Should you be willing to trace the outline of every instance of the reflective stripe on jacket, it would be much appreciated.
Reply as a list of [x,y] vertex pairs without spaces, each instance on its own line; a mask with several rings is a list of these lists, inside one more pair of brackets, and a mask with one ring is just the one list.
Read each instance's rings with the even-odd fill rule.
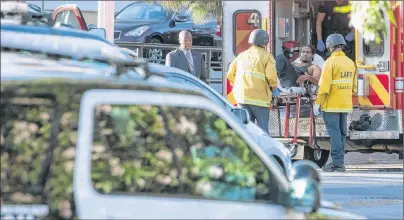
[[274,57],[262,47],[252,46],[247,50],[239,54],[230,66],[227,75],[228,79],[233,86],[233,93],[238,104],[247,104],[265,107],[269,107],[272,97],[272,93],[271,89],[275,89],[277,86],[277,75]]
[[320,105],[322,111],[327,112],[352,112],[352,97],[357,91],[357,76],[356,67],[353,61],[348,57],[342,51],[333,52],[333,53],[326,61],[323,68],[323,71],[320,78],[318,95],[315,103]]

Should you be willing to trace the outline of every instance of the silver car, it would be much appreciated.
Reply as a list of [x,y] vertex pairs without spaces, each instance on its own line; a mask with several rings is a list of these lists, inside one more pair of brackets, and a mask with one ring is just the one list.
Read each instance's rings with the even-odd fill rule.
[[[233,113],[239,118],[246,118],[239,114],[248,114],[244,108],[239,108],[232,105],[221,95],[210,86],[205,83],[196,77],[186,72],[176,68],[164,66],[159,64],[149,63],[148,66],[149,71],[152,72],[163,74],[165,79],[171,82],[178,83],[182,85],[187,85],[191,88],[196,89],[204,94],[209,98],[220,106],[229,111]],[[272,138],[257,125],[249,120],[244,120],[242,122],[249,133],[259,145],[264,149],[266,153],[273,156],[278,162],[284,171],[287,176],[292,166],[290,151],[280,142]]]

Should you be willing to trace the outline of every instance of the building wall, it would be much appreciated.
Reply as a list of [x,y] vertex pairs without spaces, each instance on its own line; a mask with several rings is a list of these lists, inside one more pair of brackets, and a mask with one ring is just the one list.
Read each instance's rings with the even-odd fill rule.
[[88,25],[93,24],[97,25],[97,18],[98,14],[97,11],[82,11],[82,13],[84,17],[87,24]]

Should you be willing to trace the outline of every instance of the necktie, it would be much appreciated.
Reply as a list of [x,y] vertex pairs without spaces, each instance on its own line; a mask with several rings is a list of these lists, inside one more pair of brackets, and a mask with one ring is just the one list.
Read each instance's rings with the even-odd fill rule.
[[190,69],[191,72],[194,73],[194,67],[193,60],[192,56],[191,51],[185,51],[186,57],[188,61]]

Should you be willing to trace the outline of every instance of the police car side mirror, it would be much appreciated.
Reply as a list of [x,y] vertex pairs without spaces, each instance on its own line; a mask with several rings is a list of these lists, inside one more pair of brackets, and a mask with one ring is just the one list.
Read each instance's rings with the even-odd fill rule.
[[321,202],[321,197],[320,186],[314,180],[308,179],[296,179],[290,182],[290,187],[288,193],[288,206],[295,210],[299,212],[305,213],[316,212],[320,208]]
[[250,120],[249,114],[247,109],[243,108],[235,108],[231,110],[234,115],[241,120],[243,124],[248,124]]
[[89,32],[101,37],[105,39],[106,37],[106,30],[103,28],[91,28],[90,27]]

